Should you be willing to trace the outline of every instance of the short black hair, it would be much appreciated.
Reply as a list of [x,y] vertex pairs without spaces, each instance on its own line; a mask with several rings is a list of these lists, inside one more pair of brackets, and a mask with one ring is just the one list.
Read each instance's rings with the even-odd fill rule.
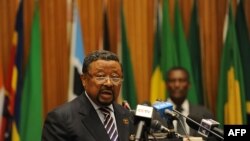
[[85,57],[82,68],[82,72],[83,74],[88,73],[88,68],[91,63],[97,60],[110,60],[117,61],[121,66],[122,67],[121,63],[120,63],[119,59],[115,53],[109,51],[103,50],[98,50],[93,52],[89,54],[87,54],[89,55]]
[[185,68],[180,66],[176,66],[171,68],[167,71],[167,73],[166,80],[169,81],[169,74],[173,71],[179,70],[183,71],[186,75],[187,77],[187,81],[190,82],[190,79],[188,78],[190,78],[188,70]]

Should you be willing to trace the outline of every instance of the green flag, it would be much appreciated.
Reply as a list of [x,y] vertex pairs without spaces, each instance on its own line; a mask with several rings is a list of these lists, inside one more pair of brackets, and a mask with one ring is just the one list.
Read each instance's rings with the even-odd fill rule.
[[[167,72],[167,71],[173,67],[178,65],[177,58],[177,54],[175,46],[174,37],[171,26],[169,14],[169,5],[168,0],[163,0],[162,17],[162,29],[160,35],[162,36],[158,37],[161,39],[161,43],[160,52],[161,53],[160,60],[160,70],[162,74],[162,78],[164,81],[166,83]],[[167,93],[166,89],[165,92],[166,97],[168,97]],[[165,88],[166,86],[166,84],[165,83]],[[163,90],[164,92],[164,89],[162,89]]]
[[165,75],[163,72],[161,65],[161,60],[166,60],[162,58],[166,55],[163,53],[161,53],[162,45],[161,40],[162,42],[161,36],[160,19],[160,8],[159,1],[157,1],[156,21],[155,35],[154,40],[154,45],[153,64],[153,68],[150,85],[150,102],[153,103],[157,100],[165,100],[166,98],[166,86],[164,77]]
[[192,74],[196,85],[197,94],[199,94],[199,100],[198,98],[199,103],[203,104],[203,90],[202,75],[201,56],[200,46],[199,27],[198,17],[197,8],[197,1],[195,0],[193,6],[190,23],[188,41],[188,45],[190,53],[192,66],[193,70]]
[[248,122],[249,125],[250,123],[250,72],[250,66],[248,62],[249,62],[250,56],[250,40],[247,25],[246,18],[244,10],[243,0],[240,0],[240,2],[238,5],[237,11],[236,14],[236,28],[239,46],[240,53],[242,62],[243,74],[244,78],[245,90],[247,106]]
[[127,100],[133,110],[136,107],[137,103],[137,98],[135,82],[134,77],[132,64],[131,60],[130,53],[127,40],[126,33],[125,22],[125,18],[123,12],[123,8],[121,8],[121,29],[122,47],[122,56],[123,74],[124,80],[122,86],[122,93],[123,99]]
[[220,70],[219,87],[217,102],[217,119],[222,125],[225,124],[246,124],[246,107],[245,98],[243,73],[241,61],[240,56],[236,34],[236,31],[233,17],[231,4],[229,7],[228,27],[227,30],[226,38],[223,49]]
[[161,70],[163,74],[164,79],[166,82],[167,71],[171,68],[178,65],[176,48],[175,47],[174,37],[171,26],[169,14],[169,7],[168,0],[164,0],[163,3],[163,7],[162,30],[162,45],[161,50],[162,56],[161,54],[160,64]]
[[21,100],[20,131],[21,141],[36,141],[41,140],[42,124],[42,63],[41,54],[42,54],[41,45],[40,21],[39,11],[37,3],[36,4],[35,11],[33,19],[31,34],[31,44],[30,48],[28,61],[27,66],[25,71],[24,82],[23,91]]
[[200,99],[197,94],[196,91],[196,85],[194,80],[193,72],[190,55],[189,49],[186,41],[184,32],[182,22],[180,13],[178,0],[176,0],[175,3],[175,13],[174,11],[175,17],[175,23],[174,30],[175,40],[178,57],[178,66],[182,66],[182,67],[186,68],[190,75],[190,80],[191,86],[189,89],[188,98],[191,103],[196,104],[201,102],[197,101]]

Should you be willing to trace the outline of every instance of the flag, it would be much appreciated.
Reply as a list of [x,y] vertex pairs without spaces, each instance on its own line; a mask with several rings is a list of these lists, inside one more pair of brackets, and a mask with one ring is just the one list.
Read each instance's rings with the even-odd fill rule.
[[[153,103],[157,100],[165,100],[166,98],[166,86],[164,76],[167,74],[163,73],[163,71],[161,65],[165,65],[160,63],[162,62],[161,61],[167,60],[163,58],[165,57],[164,53],[161,52],[165,50],[163,50],[161,34],[161,25],[160,23],[161,9],[159,1],[156,1],[156,17],[154,41],[154,45],[153,64],[153,69],[150,83],[150,102]],[[166,22],[166,15],[164,15],[164,22]],[[166,8],[167,7],[163,7],[165,8],[164,11],[165,12]],[[164,6],[166,6],[165,4]],[[165,27],[165,23],[164,26]],[[167,28],[163,28],[165,29]]]
[[169,14],[169,1],[167,0],[163,0],[163,7],[162,30],[162,43],[161,52],[162,54],[160,58],[160,67],[163,75],[164,81],[166,81],[167,73],[171,68],[177,66],[178,64],[177,56],[177,52],[175,43],[174,36],[171,25]]
[[23,56],[23,1],[20,1],[19,4],[16,16],[15,26],[15,30],[13,34],[11,51],[10,60],[8,68],[8,72],[6,82],[6,87],[7,95],[5,96],[4,107],[4,117],[3,121],[4,126],[2,126],[2,128],[4,135],[4,140],[6,140],[19,141],[20,139],[19,125],[20,117],[20,101],[22,90],[23,80],[22,76]]
[[3,132],[2,133],[4,137],[4,140],[11,141],[11,137],[12,131],[16,131],[14,127],[16,127],[14,123],[13,125],[14,119],[14,109],[16,89],[17,81],[17,71],[15,63],[16,52],[17,44],[18,33],[15,31],[14,31],[12,39],[12,46],[10,50],[10,57],[8,66],[7,70],[7,76],[5,84],[6,90],[6,94],[4,98],[3,110],[2,129]]
[[71,49],[70,59],[69,80],[69,87],[68,100],[72,100],[73,99],[77,96],[81,94],[84,90],[80,77],[80,76],[82,73],[82,67],[84,56],[84,46],[82,35],[82,31],[81,27],[80,18],[77,5],[74,2],[73,20],[72,33],[72,37],[71,42],[72,40]]
[[[163,1],[162,15],[161,13],[161,8],[159,5],[159,0],[157,3],[157,10],[156,14],[157,20],[155,36],[154,44],[153,73],[151,79],[151,90],[150,99],[151,103],[156,102],[154,101],[158,99],[161,100],[165,100],[167,96],[166,87],[166,81],[167,71],[172,67],[176,65],[177,65],[177,56],[175,48],[175,44],[173,36],[173,31],[172,33],[171,27],[169,13],[169,7],[168,2],[169,1],[165,0]],[[162,16],[162,21],[160,20],[161,18],[161,14]]]
[[123,11],[123,8],[121,8],[121,34],[122,50],[121,48],[122,54],[122,58],[123,72],[123,76],[124,80],[122,84],[122,98],[128,101],[132,109],[136,108],[137,102],[137,98],[135,82],[134,77],[132,64],[130,54],[130,52],[127,40],[126,34],[125,19]]
[[[162,45],[160,51],[161,52],[160,59],[160,69],[162,73],[162,79],[161,81],[165,82],[165,87],[166,87],[167,76],[167,72],[173,67],[178,65],[177,54],[175,46],[174,37],[171,25],[169,13],[169,2],[168,0],[164,0],[163,2],[162,15],[162,33],[160,33],[161,37],[160,37],[162,41],[161,40]],[[164,89],[168,89],[166,88],[163,89],[163,94],[165,93],[165,96],[168,97],[167,90],[164,90]]]
[[199,94],[199,98],[198,100],[200,104],[203,104],[203,91],[202,74],[201,57],[200,40],[199,31],[199,27],[197,5],[197,1],[195,0],[193,4],[190,23],[188,41],[188,45],[191,58],[191,61],[193,70],[191,73],[194,79],[194,81],[196,85],[197,94]]
[[16,81],[15,99],[14,108],[14,119],[12,125],[12,141],[16,141],[20,140],[20,103],[22,94],[23,82],[23,61],[22,57],[23,59],[23,1],[21,1],[19,5],[19,9],[17,14],[16,27],[15,26],[17,33],[18,37],[17,42],[17,50],[15,60],[15,70],[17,80]]
[[237,38],[238,40],[240,53],[241,57],[243,72],[245,88],[246,99],[247,105],[248,123],[249,125],[250,121],[250,76],[249,71],[250,73],[250,67],[248,62],[250,58],[250,40],[247,25],[246,18],[244,10],[243,0],[240,0],[240,1],[237,8],[236,17],[236,24]]
[[103,18],[103,48],[104,50],[108,50],[109,52],[110,48],[110,42],[109,33],[109,29],[108,25],[109,27],[108,16],[107,9],[107,5],[104,1],[103,3],[104,3]]
[[31,30],[31,47],[30,45],[28,60],[27,65],[25,71],[24,78],[23,91],[21,99],[20,125],[20,135],[21,141],[36,141],[41,140],[42,126],[42,103],[43,99],[42,98],[42,94],[43,90],[42,89],[43,85],[42,78],[42,55],[41,42],[40,13],[38,3],[39,2],[35,2],[35,7]]
[[[175,9],[174,14],[175,14],[174,18],[175,22],[174,31],[175,42],[177,53],[178,66],[181,66],[185,68],[189,73],[189,78],[191,85],[188,92],[188,99],[191,103],[196,104],[200,103],[200,101],[197,101],[200,99],[196,92],[196,84],[194,80],[193,72],[190,55],[189,49],[187,43],[184,32],[181,17],[178,0],[176,0],[175,3]],[[169,52],[168,54],[170,54]]]
[[99,43],[99,49],[104,50],[108,50],[109,52],[111,48],[110,47],[109,31],[109,24],[108,13],[107,9],[108,5],[108,1],[107,0],[103,0],[103,8],[102,15],[103,13],[102,26],[102,34],[100,34]]
[[228,23],[227,21],[228,27],[226,28],[226,38],[224,43],[224,47],[222,53],[221,63],[220,70],[220,74],[218,90],[217,105],[217,121],[223,125],[226,124],[246,124],[246,108],[245,97],[244,80],[242,67],[240,55],[236,33],[235,25],[233,17],[232,8],[231,4],[230,4],[229,8]]

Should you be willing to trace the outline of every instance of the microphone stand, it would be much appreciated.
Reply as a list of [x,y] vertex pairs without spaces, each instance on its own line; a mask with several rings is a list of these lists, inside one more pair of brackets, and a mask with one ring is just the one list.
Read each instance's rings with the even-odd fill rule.
[[[179,125],[180,123],[183,130],[184,130],[185,136],[186,137],[188,141],[190,141],[190,139],[186,129],[184,125],[183,120],[180,119],[180,117],[177,117],[177,118],[179,122]],[[177,122],[177,124],[178,124],[178,123]]]
[[184,115],[178,111],[173,109],[173,111],[182,116],[186,118],[194,123],[198,126],[201,127],[207,131],[211,133],[217,137],[223,140],[224,140],[224,137],[223,137],[209,129],[208,129],[197,122],[190,118]]
[[145,141],[148,141],[148,131],[146,130],[148,130],[146,126],[145,125],[145,121],[140,121],[138,125],[137,130],[135,136],[135,141],[140,141],[141,140],[141,136]]

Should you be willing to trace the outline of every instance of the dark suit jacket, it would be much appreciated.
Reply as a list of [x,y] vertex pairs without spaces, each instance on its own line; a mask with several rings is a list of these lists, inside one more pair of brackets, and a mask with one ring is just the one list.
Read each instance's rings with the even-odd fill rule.
[[[192,115],[206,119],[214,119],[214,117],[212,113],[206,108],[204,106],[194,105],[190,104],[190,110],[189,108],[190,112],[189,115]],[[201,137],[203,137],[197,132],[199,131],[192,129],[190,126],[190,136]],[[202,139],[206,140],[208,139],[204,138]]]
[[[44,125],[42,135],[42,141],[110,141],[109,137],[97,113],[84,93],[82,94],[72,101],[61,106],[52,111],[47,115]],[[114,111],[119,137],[119,141],[128,141],[130,134],[134,133],[133,121],[129,112],[129,111],[125,109],[121,106],[113,102]]]

